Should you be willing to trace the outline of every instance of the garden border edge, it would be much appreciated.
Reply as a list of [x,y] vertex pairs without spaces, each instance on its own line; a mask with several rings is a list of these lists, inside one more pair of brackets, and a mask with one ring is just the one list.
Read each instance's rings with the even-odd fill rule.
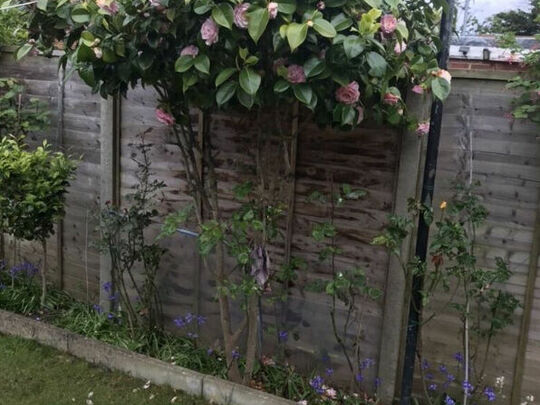
[[163,361],[140,354],[71,332],[61,328],[4,310],[0,310],[0,333],[33,340],[41,344],[52,347],[97,365],[126,373],[133,377],[145,380],[149,380],[156,385],[167,385],[191,395],[199,396],[213,403],[224,405],[291,405],[295,402],[253,389],[239,384],[170,364]]

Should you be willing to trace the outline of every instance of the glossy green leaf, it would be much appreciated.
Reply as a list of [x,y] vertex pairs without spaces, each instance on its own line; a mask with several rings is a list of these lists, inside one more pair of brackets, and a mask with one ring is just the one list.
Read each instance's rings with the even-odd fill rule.
[[264,32],[267,26],[269,19],[269,14],[267,8],[259,8],[253,11],[248,13],[248,32],[252,39],[257,43],[260,38]]
[[185,72],[190,69],[193,65],[194,64],[194,60],[193,56],[187,55],[183,55],[185,56],[181,56],[176,60],[175,67],[175,71],[181,73]]
[[196,69],[203,73],[209,74],[210,65],[210,61],[207,55],[202,54],[195,57],[193,63]]
[[286,81],[282,79],[279,79],[274,85],[273,89],[275,93],[280,93],[284,92],[290,88],[290,84]]
[[364,45],[362,40],[359,36],[351,35],[346,38],[343,42],[343,46],[345,51],[345,53],[348,59],[352,59],[360,55],[364,50]]
[[19,48],[16,53],[16,59],[19,60],[23,58],[33,49],[33,45],[29,44],[25,44]]
[[450,93],[451,89],[450,83],[446,80],[442,78],[438,77],[431,82],[431,86],[433,93],[439,100],[443,101],[447,98]]
[[244,68],[241,72],[239,78],[239,82],[242,89],[249,95],[255,95],[260,87],[261,81],[261,76],[253,70],[249,68]]
[[236,68],[228,68],[223,70],[223,71],[219,73],[215,80],[215,86],[218,87],[223,83],[229,79],[237,70]]
[[337,33],[336,30],[333,25],[329,22],[322,18],[317,19],[313,20],[313,27],[320,35],[324,37],[331,38],[335,37]]
[[386,72],[387,67],[387,63],[383,56],[376,52],[369,52],[367,55],[367,62],[370,67],[370,74],[376,77],[382,77]]
[[212,17],[216,23],[231,30],[234,19],[233,9],[230,4],[226,3],[220,3],[212,9]]
[[305,84],[300,84],[293,86],[293,90],[296,98],[301,102],[307,105],[309,105],[311,101],[313,96],[313,92],[311,87],[307,84],[303,83]]
[[217,104],[221,106],[227,102],[233,97],[236,92],[238,85],[235,81],[229,81],[224,84],[220,87],[216,93],[216,100]]
[[305,23],[301,24],[295,23],[290,23],[286,31],[287,39],[292,52],[301,45],[305,40],[307,36],[308,29],[308,25]]
[[316,57],[313,57],[304,63],[303,67],[306,77],[313,77],[318,75],[322,73],[325,69],[326,65],[325,61],[320,59]]

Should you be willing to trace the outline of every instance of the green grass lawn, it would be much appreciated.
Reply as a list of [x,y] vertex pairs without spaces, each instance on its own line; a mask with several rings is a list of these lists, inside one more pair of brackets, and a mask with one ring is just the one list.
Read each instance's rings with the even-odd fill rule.
[[128,405],[157,404],[208,405],[206,401],[177,392],[169,387],[160,387],[151,385],[145,389],[145,381],[137,380],[126,375],[95,366],[54,349],[40,345],[32,341],[0,335],[0,404],[5,405],[62,405],[66,404],[99,405]]

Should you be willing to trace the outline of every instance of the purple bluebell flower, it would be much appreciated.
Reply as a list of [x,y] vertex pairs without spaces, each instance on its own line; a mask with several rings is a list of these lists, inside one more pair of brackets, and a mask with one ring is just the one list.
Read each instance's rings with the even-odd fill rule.
[[283,342],[281,343],[287,342],[288,338],[288,332],[284,330],[282,330],[278,332],[278,338],[279,342]]
[[19,264],[12,267],[9,272],[11,277],[14,278],[18,278],[19,276],[20,275],[28,277],[26,278],[31,278],[36,275],[39,271],[37,267],[35,267],[32,263],[28,262],[24,262]]
[[108,313],[107,316],[108,319],[111,320],[115,318],[115,315],[112,313]]
[[447,369],[446,365],[442,364],[440,365],[439,366],[439,370],[440,372],[445,374],[447,373]]
[[117,301],[119,297],[119,293],[117,292],[113,294],[108,297],[108,298],[110,301],[115,302]]
[[473,386],[472,385],[469,381],[465,380],[464,380],[462,384],[462,386],[464,393],[468,396],[470,396],[473,390]]
[[330,376],[334,374],[334,369],[330,368],[327,368],[325,371],[326,375],[329,376]]
[[363,381],[364,379],[363,375],[361,373],[357,373],[355,377],[355,380],[359,383]]
[[374,381],[374,384],[376,390],[379,386],[380,386],[382,382],[381,378],[377,377],[376,377]]
[[205,319],[207,318],[201,315],[198,315],[197,318],[197,322],[199,326],[203,325],[205,324],[207,319]]
[[429,385],[428,388],[429,391],[436,391],[437,389],[437,384],[433,383]]
[[195,316],[191,313],[187,313],[184,319],[186,324],[188,324],[192,323],[195,318]]
[[95,304],[94,303],[93,308],[98,314],[102,314],[103,310],[101,306],[97,304]]
[[428,373],[425,375],[425,379],[429,380],[433,380],[434,379],[434,375],[432,373]]
[[489,402],[492,402],[496,400],[496,394],[493,388],[491,387],[485,387],[483,393],[486,397]]
[[454,381],[455,381],[455,376],[453,374],[449,373],[448,373],[446,377],[446,380],[450,383]]
[[312,388],[314,390],[319,394],[323,394],[325,391],[323,387],[324,383],[324,381],[322,377],[317,375],[309,381],[309,384]]
[[178,317],[173,320],[173,323],[179,328],[183,328],[186,324],[183,318],[182,317]]
[[207,355],[210,356],[214,353],[214,350],[211,348],[210,347],[207,351]]
[[112,282],[108,281],[103,283],[102,287],[104,291],[110,294],[112,293],[112,287],[113,289]]
[[234,360],[238,360],[240,358],[240,354],[238,350],[234,349],[232,352],[232,357]]
[[460,364],[463,363],[464,359],[462,354],[460,352],[456,352],[454,355],[454,359]]
[[455,405],[455,401],[449,396],[447,394],[444,401],[445,403],[445,405]]
[[375,365],[375,361],[374,360],[370,358],[367,358],[363,360],[362,361],[360,364],[360,369],[367,369]]
[[427,360],[424,359],[422,362],[421,367],[424,370],[426,370],[430,368],[430,366]]

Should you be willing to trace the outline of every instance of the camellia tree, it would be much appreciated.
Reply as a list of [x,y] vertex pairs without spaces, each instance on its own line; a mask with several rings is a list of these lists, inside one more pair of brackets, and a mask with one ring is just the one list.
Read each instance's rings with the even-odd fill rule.
[[[275,215],[269,208],[280,206],[273,196],[264,171],[264,153],[257,152],[255,199],[248,202],[258,207],[247,211],[239,223],[237,216],[229,223],[219,206],[214,142],[210,123],[212,112],[229,107],[254,111],[258,147],[272,133],[285,143],[291,142],[291,134],[280,128],[279,119],[266,126],[261,121],[269,116],[282,117],[300,104],[313,113],[307,116],[318,124],[350,129],[364,120],[410,126],[425,134],[427,126],[407,114],[402,91],[411,85],[416,93],[430,92],[439,99],[445,99],[450,90],[450,74],[437,66],[438,30],[444,0],[255,0],[251,1],[183,0],[39,0],[30,11],[29,41],[16,52],[19,59],[35,49],[49,55],[55,48],[65,49],[60,64],[73,67],[84,81],[103,96],[125,94],[129,89],[140,85],[153,87],[158,95],[156,115],[158,120],[169,127],[179,148],[201,235],[199,241],[203,252],[215,252],[210,269],[217,283],[224,347],[232,379],[239,380],[237,344],[244,328],[248,327],[248,345],[244,381],[248,383],[254,364],[257,325],[253,307],[258,300],[249,299],[246,321],[233,331],[229,298],[233,283],[223,260],[226,253],[232,254],[253,282],[241,284],[246,295],[262,294],[270,277],[266,247]],[[204,123],[197,131],[191,118],[194,108],[203,112]],[[231,238],[244,244],[231,250]],[[284,161],[287,168],[292,167],[290,152]],[[242,238],[237,237],[240,222]]]

